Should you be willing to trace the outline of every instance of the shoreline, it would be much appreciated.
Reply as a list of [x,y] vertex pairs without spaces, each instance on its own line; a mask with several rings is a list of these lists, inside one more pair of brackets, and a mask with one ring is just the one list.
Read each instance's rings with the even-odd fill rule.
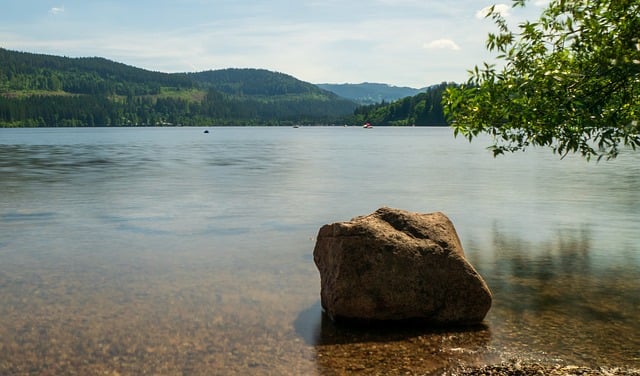
[[640,376],[640,369],[623,367],[605,367],[593,368],[584,366],[566,365],[554,365],[534,363],[528,363],[517,361],[511,361],[498,364],[479,366],[463,366],[456,369],[445,372],[442,376],[524,376],[533,375],[562,376],[569,375],[592,376]]

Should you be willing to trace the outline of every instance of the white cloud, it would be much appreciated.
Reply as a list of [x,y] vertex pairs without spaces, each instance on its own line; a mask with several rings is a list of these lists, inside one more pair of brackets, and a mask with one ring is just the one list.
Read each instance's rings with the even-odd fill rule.
[[64,6],[60,7],[54,7],[49,10],[49,13],[54,15],[58,15],[59,14],[64,13],[65,9],[64,10]]
[[452,50],[456,51],[461,49],[460,48],[453,40],[447,39],[439,39],[423,44],[424,48],[429,49],[445,49]]
[[[511,7],[506,4],[501,3],[493,5],[494,9],[494,11],[498,13],[503,17],[505,17],[505,18],[510,16],[510,11]],[[485,18],[490,12],[492,6],[488,6],[476,12],[476,18],[481,19]]]
[[535,6],[542,7],[547,6],[550,2],[550,0],[536,0],[534,3]]
[[[184,0],[185,7],[175,8],[163,6],[149,8],[150,17],[136,17],[149,1],[110,0],[106,2],[87,1],[66,10],[65,0],[51,0],[45,10],[48,19],[33,23],[4,18],[0,11],[0,39],[6,48],[67,56],[98,56],[148,69],[166,72],[199,71],[232,67],[263,68],[286,73],[309,82],[382,82],[401,86],[422,87],[444,81],[462,82],[467,79],[467,68],[491,57],[484,48],[486,35],[491,29],[491,23],[475,19],[477,0],[461,0],[449,3],[436,0],[356,0],[349,2],[334,0],[307,0],[292,3],[285,0],[245,0],[256,5],[247,9],[245,3],[223,0]],[[134,6],[131,12],[123,13],[123,9]],[[388,69],[401,64],[403,69]],[[493,0],[508,4],[509,0]],[[541,8],[529,7],[536,11]]]

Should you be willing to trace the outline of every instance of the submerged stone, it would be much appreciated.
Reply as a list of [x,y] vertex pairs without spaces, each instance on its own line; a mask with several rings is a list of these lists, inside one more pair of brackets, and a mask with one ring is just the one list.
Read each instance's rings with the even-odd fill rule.
[[321,306],[332,319],[358,321],[416,320],[434,325],[476,324],[481,322],[490,308],[492,300],[491,292],[482,278],[465,258],[463,248],[453,225],[447,216],[440,212],[424,214],[383,207],[369,215],[354,218],[350,221],[324,225],[319,231],[314,251],[314,260],[321,277]]

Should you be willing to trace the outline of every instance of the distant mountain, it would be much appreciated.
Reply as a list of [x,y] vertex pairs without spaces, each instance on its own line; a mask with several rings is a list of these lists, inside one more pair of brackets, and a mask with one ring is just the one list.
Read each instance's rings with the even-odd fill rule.
[[396,100],[415,95],[426,90],[426,88],[418,89],[406,87],[391,86],[387,84],[377,83],[361,83],[359,84],[317,84],[318,87],[333,92],[340,96],[354,101],[362,105],[378,104],[384,102],[392,102]]
[[296,123],[325,124],[333,122],[353,113],[356,103],[285,74],[256,69],[230,69],[192,73],[179,73],[173,74],[150,71],[97,57],[87,58],[72,58],[12,51],[0,48],[0,126],[109,126],[132,125],[287,125]]

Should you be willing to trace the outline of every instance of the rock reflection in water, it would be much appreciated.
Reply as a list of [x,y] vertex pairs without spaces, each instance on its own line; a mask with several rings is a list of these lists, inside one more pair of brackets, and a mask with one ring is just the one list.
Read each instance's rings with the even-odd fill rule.
[[[493,230],[491,245],[470,244],[467,252],[494,293],[494,304],[485,321],[486,326],[466,329],[437,329],[421,327],[391,327],[367,328],[336,325],[323,313],[319,302],[300,313],[295,323],[296,333],[315,349],[318,374],[346,374],[374,369],[381,374],[431,374],[465,365],[500,362],[512,360],[551,364],[576,364],[594,367],[607,366],[640,367],[640,324],[635,316],[640,306],[640,300],[637,294],[640,275],[633,264],[606,263],[594,256],[602,253],[593,249],[592,233],[589,228],[558,229],[550,240],[538,242],[529,241],[501,232],[497,226]],[[487,250],[494,250],[494,258],[487,256]]]
[[333,323],[322,310],[319,301],[299,315],[295,322],[296,332],[304,339],[306,343],[315,347],[318,370],[319,374],[347,374],[358,371],[366,372],[375,370],[376,374],[428,374],[464,364],[476,364],[490,361],[493,356],[488,346],[491,339],[491,332],[486,326],[480,325],[471,327],[437,328],[412,324],[388,324],[384,326],[358,326]]

